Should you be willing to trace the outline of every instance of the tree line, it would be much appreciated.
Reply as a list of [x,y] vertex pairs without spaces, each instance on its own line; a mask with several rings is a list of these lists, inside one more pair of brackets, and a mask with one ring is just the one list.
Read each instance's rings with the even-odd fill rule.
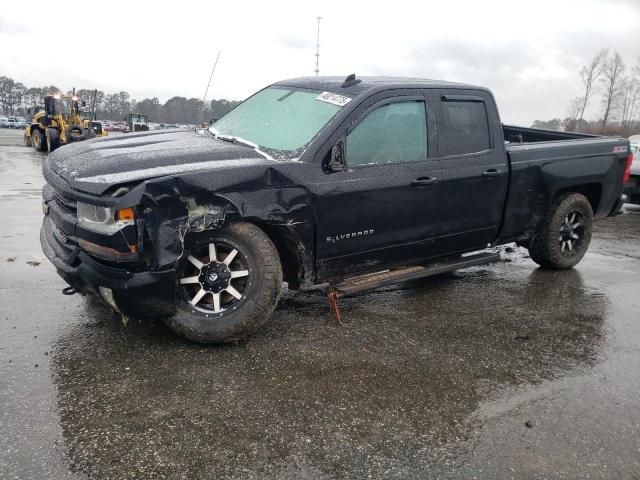
[[[570,100],[565,119],[556,118],[548,121],[536,120],[531,127],[538,128],[596,134],[629,136],[640,132],[640,56],[634,65],[628,68],[619,52],[602,49],[593,58],[589,63],[583,66],[579,72],[579,76],[582,84],[582,94]],[[599,105],[598,117],[590,119],[585,118],[588,107],[595,104]]]
[[[128,113],[134,112],[147,114],[150,122],[170,124],[194,124],[208,121],[214,118],[219,118],[240,103],[239,101],[220,99],[212,100],[204,106],[201,99],[178,96],[172,97],[162,104],[158,98],[148,98],[138,101],[125,91],[114,93],[108,93],[98,90],[95,97],[96,105],[96,118],[104,120],[123,120]],[[29,110],[43,105],[43,96],[51,94],[63,94],[62,90],[54,85],[39,87],[29,87],[6,76],[0,76],[0,109],[3,114],[28,117]],[[85,101],[88,106],[92,105],[94,98],[94,90],[81,88],[75,92],[80,101]],[[71,90],[65,93],[71,95]]]

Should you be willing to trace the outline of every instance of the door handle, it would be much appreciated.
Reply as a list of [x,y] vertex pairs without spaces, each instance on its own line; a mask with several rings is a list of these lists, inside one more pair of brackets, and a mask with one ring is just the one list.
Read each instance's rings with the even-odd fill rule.
[[426,186],[433,185],[439,182],[440,181],[436,178],[428,177],[421,177],[416,179],[411,182],[411,186],[416,187],[421,187]]
[[507,172],[503,171],[499,171],[496,169],[491,169],[484,171],[482,174],[483,178],[488,179],[490,179],[503,176]]

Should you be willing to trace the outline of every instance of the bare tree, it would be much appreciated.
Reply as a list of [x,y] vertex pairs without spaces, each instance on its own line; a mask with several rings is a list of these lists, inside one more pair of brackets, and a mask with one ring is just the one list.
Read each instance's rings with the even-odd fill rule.
[[584,111],[584,97],[576,97],[570,101],[569,108],[568,106],[567,113],[568,117],[563,120],[562,124],[563,130],[572,132],[575,131],[580,131],[582,126],[583,122],[582,118],[578,118]]
[[625,68],[621,55],[616,51],[613,55],[605,60],[602,67],[602,76],[601,81],[603,85],[603,97],[602,101],[603,107],[603,112],[602,127],[605,128],[613,113],[614,114],[619,106],[620,89]]
[[[579,111],[575,116],[569,118],[575,118],[578,128],[579,129],[584,117],[585,111],[596,89],[596,84],[602,72],[602,68],[607,59],[608,53],[608,49],[602,49],[592,60],[589,64],[582,67],[580,74],[584,87],[584,93],[583,97],[580,97],[579,107]],[[575,101],[574,99],[569,109],[573,109],[578,105],[572,105]]]
[[622,80],[620,89],[621,91],[620,97],[621,115],[621,125],[623,129],[629,128],[635,116],[637,107],[640,100],[640,79],[634,76],[627,76]]

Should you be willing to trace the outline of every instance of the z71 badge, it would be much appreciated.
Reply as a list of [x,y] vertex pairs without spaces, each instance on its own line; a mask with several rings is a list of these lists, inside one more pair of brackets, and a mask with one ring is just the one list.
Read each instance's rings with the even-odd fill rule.
[[360,231],[349,233],[342,234],[331,236],[326,236],[326,243],[334,243],[341,240],[350,239],[366,236],[373,235],[374,233],[374,229],[370,229],[368,230]]

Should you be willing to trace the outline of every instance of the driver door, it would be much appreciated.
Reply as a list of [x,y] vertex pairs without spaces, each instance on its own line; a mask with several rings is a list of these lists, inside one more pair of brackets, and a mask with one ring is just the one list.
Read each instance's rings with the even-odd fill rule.
[[432,113],[427,97],[411,95],[387,98],[376,103],[360,113],[355,112],[344,138],[344,161],[346,165],[342,171],[326,173],[318,196],[317,242],[318,273],[321,278],[337,277],[429,256],[432,239],[441,233],[440,211],[442,172],[440,161],[435,158],[435,129],[430,129]]

